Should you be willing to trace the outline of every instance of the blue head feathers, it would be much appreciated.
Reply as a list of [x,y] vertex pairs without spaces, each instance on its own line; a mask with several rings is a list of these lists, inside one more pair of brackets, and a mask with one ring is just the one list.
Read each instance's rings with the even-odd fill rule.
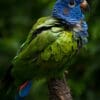
[[84,19],[84,14],[82,12],[80,5],[82,1],[83,0],[57,0],[57,1],[54,7],[53,12],[53,14],[52,12],[53,16],[59,19],[61,19],[68,23],[69,22],[71,24],[75,24],[79,22],[80,20]]
[[57,0],[54,6],[53,13],[52,11],[52,16],[58,19],[59,19],[63,20],[61,21],[70,25],[75,25],[80,24],[81,28],[81,30],[79,31],[77,36],[81,37],[84,38],[82,37],[87,37],[88,35],[87,29],[88,29],[86,22],[84,20],[84,13],[82,12],[81,5],[84,1],[86,2],[86,0],[61,0]]

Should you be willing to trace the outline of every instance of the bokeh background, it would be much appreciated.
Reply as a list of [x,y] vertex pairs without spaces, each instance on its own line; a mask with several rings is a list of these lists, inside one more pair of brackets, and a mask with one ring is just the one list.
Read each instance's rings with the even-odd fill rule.
[[[16,54],[17,51],[20,46],[25,40],[32,26],[36,21],[39,18],[43,16],[47,16],[51,14],[52,9],[53,5],[56,0],[0,0],[0,79],[2,79],[10,65],[13,58]],[[100,100],[100,1],[98,0],[88,0],[91,9],[89,13],[85,14],[87,15],[87,20],[89,27],[89,43],[88,43],[86,48],[80,52],[77,56],[72,62],[72,64],[69,69],[68,79],[68,83],[71,89],[73,100]],[[30,95],[25,99],[28,100],[47,100],[48,90],[47,92],[47,87],[43,79],[34,83]]]

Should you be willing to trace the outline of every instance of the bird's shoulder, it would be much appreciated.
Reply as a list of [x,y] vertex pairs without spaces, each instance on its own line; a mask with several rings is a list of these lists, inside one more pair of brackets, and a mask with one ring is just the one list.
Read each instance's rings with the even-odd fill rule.
[[34,30],[35,28],[35,30],[42,27],[47,26],[45,27],[52,26],[56,23],[58,22],[58,20],[51,16],[46,16],[48,17],[43,17],[39,18],[35,24],[33,25],[32,29]]

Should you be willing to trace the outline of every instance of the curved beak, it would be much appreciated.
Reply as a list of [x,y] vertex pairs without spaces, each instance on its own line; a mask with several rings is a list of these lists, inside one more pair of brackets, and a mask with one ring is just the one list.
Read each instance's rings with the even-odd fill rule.
[[81,9],[85,12],[86,11],[90,11],[90,9],[89,5],[86,0],[82,0],[84,1],[80,4]]

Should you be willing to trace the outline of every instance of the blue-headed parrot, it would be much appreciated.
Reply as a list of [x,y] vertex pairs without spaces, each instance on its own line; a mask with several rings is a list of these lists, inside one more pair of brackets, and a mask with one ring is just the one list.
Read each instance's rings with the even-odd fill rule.
[[87,33],[88,28],[87,23],[86,23],[84,14],[83,9],[86,9],[88,5],[86,1],[87,0],[57,0],[53,8],[51,16],[45,17],[40,18],[32,28],[26,40],[22,45],[13,60],[11,66],[7,72],[6,76],[2,82],[6,82],[2,88],[6,88],[5,96],[8,96],[11,90],[15,90],[15,92],[13,92],[14,96],[13,95],[12,100],[24,100],[25,98],[29,93],[32,85],[32,81],[39,79],[44,78],[48,80],[51,78],[55,78],[57,77],[61,78],[63,75],[64,71],[68,68],[70,60],[73,58],[80,48],[84,46],[88,41],[88,31]]

